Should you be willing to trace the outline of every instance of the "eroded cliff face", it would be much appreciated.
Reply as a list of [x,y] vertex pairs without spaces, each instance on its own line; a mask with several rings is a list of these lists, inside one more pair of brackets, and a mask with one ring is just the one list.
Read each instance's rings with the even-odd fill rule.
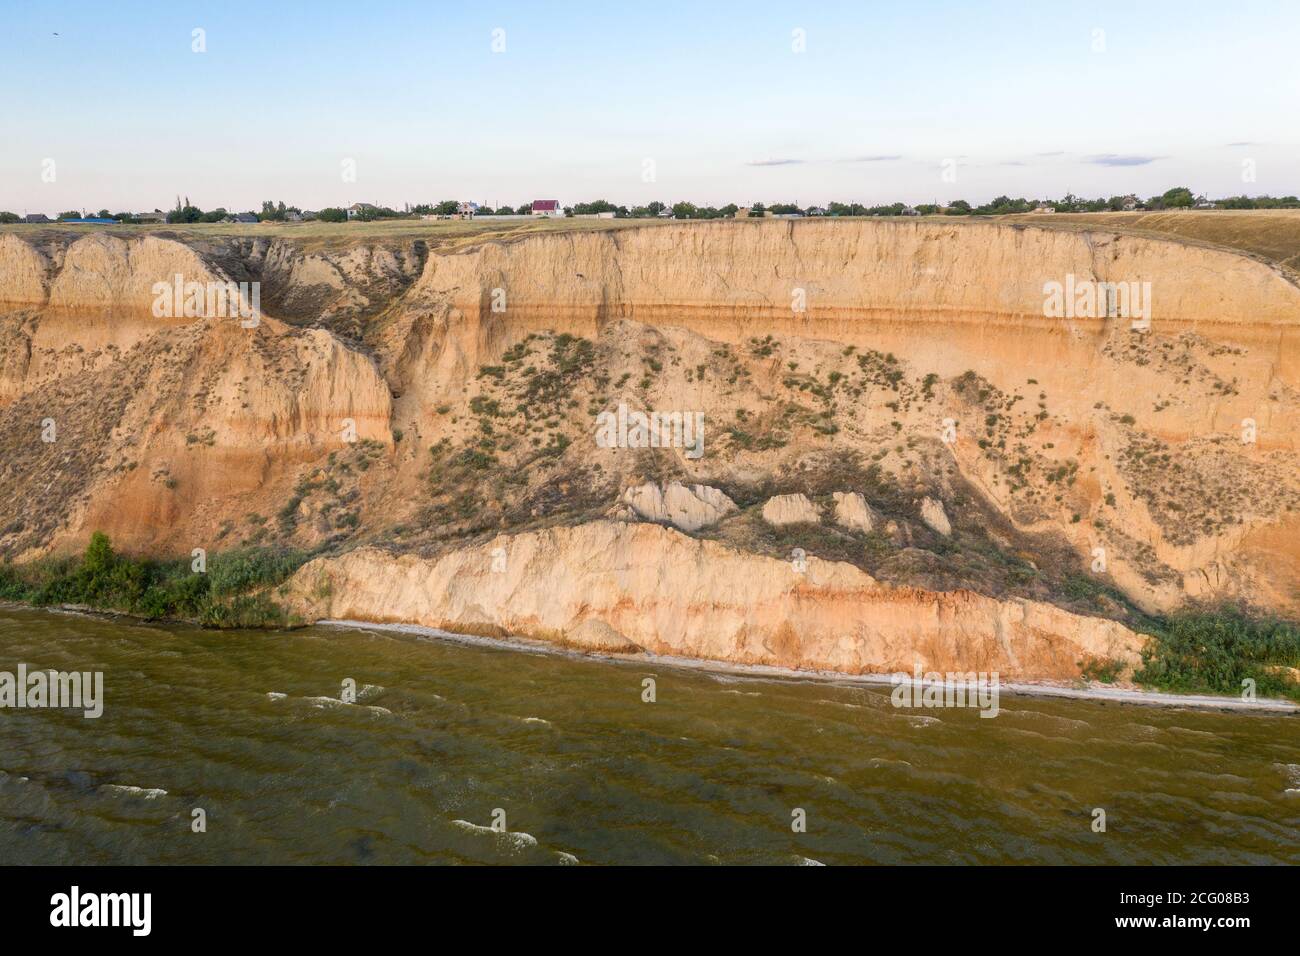
[[[918,663],[925,669],[996,671],[1007,678],[1075,678],[1081,660],[1113,660],[1135,665],[1143,639],[1116,621],[1082,617],[1035,601],[992,599],[966,591],[938,592],[884,586],[851,564],[810,559],[798,570],[791,562],[744,553],[658,525],[601,522],[500,537],[432,560],[362,549],[307,564],[293,579],[290,606],[306,617],[412,623],[460,632],[531,636],[582,649],[663,654],[770,666],[858,673],[911,672]],[[593,620],[604,624],[594,641],[586,625]]]
[[[283,239],[45,238],[0,235],[0,499],[12,501],[0,526],[0,550],[13,558],[78,547],[97,528],[131,551],[176,553],[272,543],[325,549],[301,580],[329,572],[331,601],[313,604],[300,580],[294,598],[314,613],[571,635],[584,623],[650,650],[853,671],[913,663],[908,647],[959,667],[1003,653],[1006,674],[1063,676],[1101,645],[1081,632],[1121,636],[1101,619],[1226,598],[1300,615],[1300,429],[1300,290],[1269,264],[1217,249],[1107,233],[929,220],[707,223],[548,234],[441,249],[417,244],[303,251]],[[151,287],[180,273],[189,281],[261,281],[265,319],[254,329],[224,318],[154,318]],[[647,524],[625,495],[649,481],[715,487],[738,506],[686,535]],[[1134,330],[1128,317],[1045,316],[1045,282],[1150,283],[1150,329]],[[598,416],[619,408],[700,416],[701,449],[602,447],[595,439]],[[498,534],[531,556],[513,585],[472,570]],[[762,518],[772,496],[806,495],[805,521],[776,526]],[[795,551],[834,571],[821,586],[785,577]],[[873,520],[837,524],[840,502],[860,494]],[[1008,652],[987,622],[1025,614]],[[657,598],[639,583],[657,575],[693,598]],[[691,591],[677,561],[704,575],[708,584]],[[739,597],[767,580],[753,614]],[[925,514],[938,506],[950,524],[943,534]],[[1105,653],[1130,659],[1128,636]],[[726,607],[710,632],[708,603]]]

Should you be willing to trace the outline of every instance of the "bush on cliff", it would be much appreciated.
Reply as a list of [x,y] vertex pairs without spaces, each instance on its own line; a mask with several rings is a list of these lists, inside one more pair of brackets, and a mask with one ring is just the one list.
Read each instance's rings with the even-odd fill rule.
[[21,566],[0,565],[0,599],[17,600],[40,606],[74,604],[128,613],[151,619],[178,618],[193,620],[210,627],[284,626],[288,622],[284,611],[262,592],[285,581],[310,556],[303,551],[271,548],[248,548],[210,556],[205,573],[194,572],[188,559],[166,561],[138,560],[115,554],[108,536],[96,531],[81,558],[51,558]]
[[1283,621],[1253,618],[1236,608],[1227,607],[1212,611],[1197,611],[1176,615],[1150,629],[1154,638],[1143,653],[1143,667],[1133,676],[1139,682],[1178,692],[1206,691],[1235,695],[1242,694],[1244,680],[1253,679],[1258,696],[1285,696],[1300,701],[1300,685],[1287,671],[1300,666],[1300,627]]

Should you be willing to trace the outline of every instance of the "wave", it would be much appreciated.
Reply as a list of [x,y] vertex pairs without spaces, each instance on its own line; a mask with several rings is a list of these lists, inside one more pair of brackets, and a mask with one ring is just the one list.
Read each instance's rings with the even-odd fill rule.
[[118,795],[140,796],[150,800],[167,795],[169,791],[159,788],[144,788],[128,785],[102,785],[98,789],[102,792]]
[[489,834],[501,841],[511,843],[516,850],[538,846],[538,840],[530,834],[522,831],[501,831],[489,826],[482,826],[460,819],[453,819],[452,824],[472,833],[481,834]]

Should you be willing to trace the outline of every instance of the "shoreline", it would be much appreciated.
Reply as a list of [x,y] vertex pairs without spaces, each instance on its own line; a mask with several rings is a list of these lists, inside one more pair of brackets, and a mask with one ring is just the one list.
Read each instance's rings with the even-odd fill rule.
[[[309,626],[380,631],[407,634],[454,643],[488,647],[517,652],[524,651],[613,662],[663,666],[709,673],[720,673],[754,680],[809,681],[847,685],[892,686],[891,674],[849,674],[831,671],[790,669],[768,665],[748,665],[717,660],[660,655],[645,652],[629,654],[582,650],[524,637],[501,638],[462,634],[417,624],[383,623],[344,619],[323,619]],[[1015,696],[1084,700],[1105,703],[1286,716],[1300,715],[1300,704],[1283,699],[1263,698],[1252,701],[1206,694],[1181,695],[1157,690],[1092,685],[1081,687],[1048,682],[1016,681],[999,683],[999,692]]]
[[[306,627],[367,630],[404,634],[472,646],[489,647],[515,652],[530,652],[608,662],[663,666],[686,670],[724,674],[754,680],[785,681],[809,681],[850,686],[892,687],[892,674],[856,674],[810,669],[806,670],[646,653],[629,654],[584,650],[521,636],[489,637],[453,632],[418,624],[380,622],[346,619],[324,619],[286,630],[300,630]],[[1204,694],[1177,694],[1163,691],[1093,684],[1083,687],[1046,681],[999,682],[999,692],[1014,696],[1081,700],[1105,703],[1281,716],[1300,716],[1300,703],[1277,698],[1262,698],[1249,702],[1239,698]],[[125,612],[105,610],[79,605],[61,605],[38,608],[18,602],[0,601],[0,608],[53,611],[57,613],[123,620],[146,626],[195,625],[192,621],[173,619],[145,619]]]

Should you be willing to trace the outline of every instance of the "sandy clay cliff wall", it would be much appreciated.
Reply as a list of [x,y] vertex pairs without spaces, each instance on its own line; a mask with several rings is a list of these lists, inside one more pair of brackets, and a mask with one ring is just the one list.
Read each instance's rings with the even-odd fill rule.
[[[920,498],[946,502],[958,542],[973,525],[1000,522],[999,540],[1058,542],[1072,561],[1148,610],[1168,610],[1193,599],[1239,599],[1293,615],[1300,609],[1300,524],[1296,415],[1300,401],[1300,289],[1269,264],[1219,249],[1099,232],[931,221],[705,223],[540,235],[447,248],[300,253],[288,242],[265,248],[246,240],[197,244],[156,237],[0,238],[0,394],[7,436],[0,489],[14,501],[0,545],[12,558],[75,547],[100,526],[132,550],[175,553],[247,543],[327,544],[330,554],[302,571],[295,598],[311,613],[571,634],[587,619],[648,650],[853,670],[896,664],[923,641],[931,660],[1003,660],[1009,672],[1059,676],[1102,646],[1131,655],[1118,626],[977,586],[937,595],[884,582],[861,568],[822,597],[782,578],[744,610],[748,579],[768,576],[757,501],[701,535],[718,539],[701,559],[696,537],[632,521],[617,505],[625,487],[645,481],[643,458],[594,449],[590,414],[599,404],[699,410],[709,423],[708,452],[697,462],[668,451],[682,479],[716,484],[777,482],[785,492],[811,455],[852,452],[876,463]],[[524,506],[497,526],[536,551],[509,589],[458,564],[482,558],[487,523],[448,523],[421,503],[442,478],[428,470],[430,447],[481,440],[483,402],[529,337],[560,333],[593,341],[593,359],[546,425],[567,437],[545,467],[598,468],[611,508],[595,523],[535,503],[564,484],[538,462],[514,471],[536,476]],[[222,319],[160,320],[150,315],[151,285],[178,272],[198,281],[261,277],[264,300],[283,306],[251,331]],[[1044,283],[1065,280],[1150,283],[1151,329],[1134,332],[1127,317],[1045,316]],[[624,562],[638,552],[687,598],[659,598],[625,574],[602,574],[596,541]],[[779,411],[803,403],[818,413],[812,428],[792,424],[778,447],[739,444],[738,411],[763,434]],[[946,547],[904,503],[887,524],[908,561]],[[941,605],[953,645],[914,624]],[[60,423],[60,442],[40,443],[40,421]],[[328,603],[308,600],[323,573],[332,581]],[[692,591],[678,561],[711,583]],[[581,529],[513,527],[533,519]],[[723,607],[711,637],[704,607]]]

